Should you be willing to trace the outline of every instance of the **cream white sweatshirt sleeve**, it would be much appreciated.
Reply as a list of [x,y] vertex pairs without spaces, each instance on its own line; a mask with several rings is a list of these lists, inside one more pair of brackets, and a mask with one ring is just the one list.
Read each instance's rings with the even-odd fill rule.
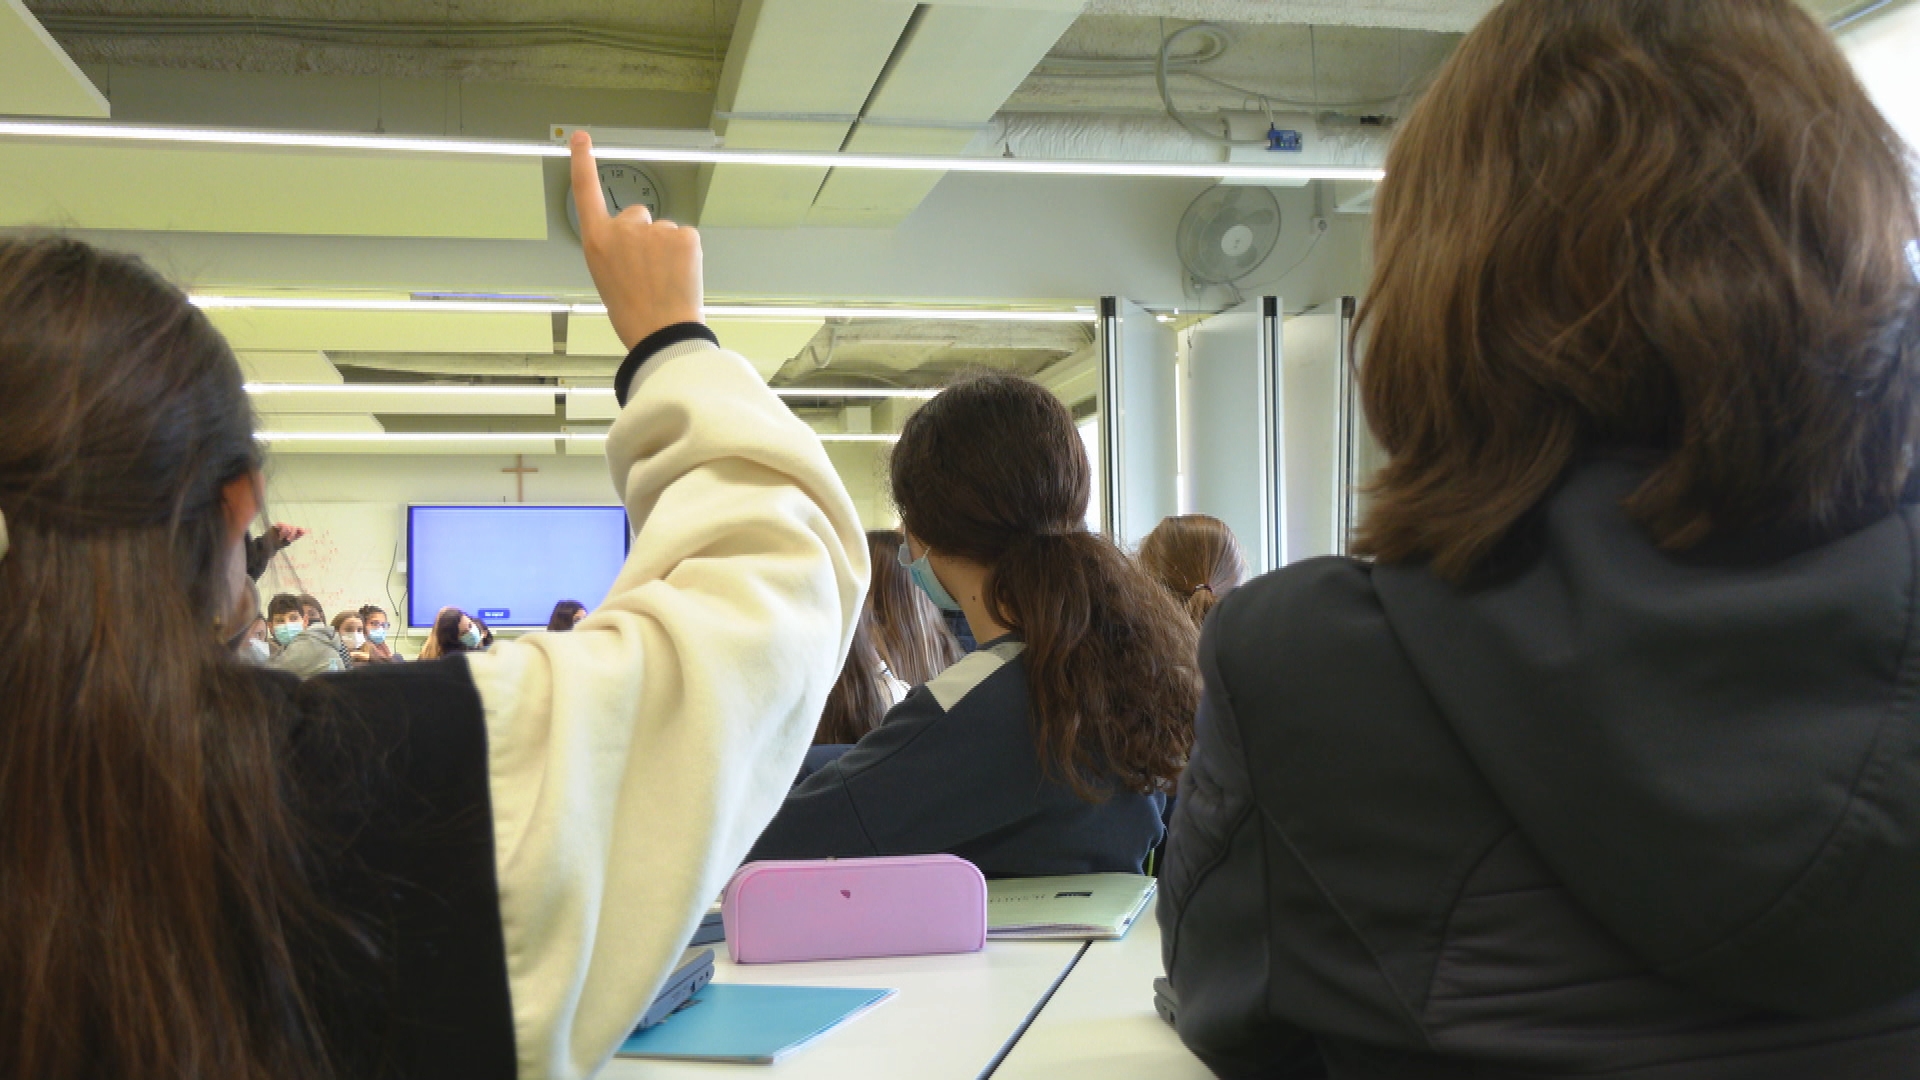
[[486,717],[497,875],[520,1076],[529,1080],[583,1076],[605,1063],[642,1014],[709,905],[786,795],[845,656],[868,579],[867,547],[853,506],[818,440],[737,355],[692,341],[663,351],[642,368],[608,440],[608,463],[636,530],[628,560],[605,601],[569,634],[533,634],[469,658]]

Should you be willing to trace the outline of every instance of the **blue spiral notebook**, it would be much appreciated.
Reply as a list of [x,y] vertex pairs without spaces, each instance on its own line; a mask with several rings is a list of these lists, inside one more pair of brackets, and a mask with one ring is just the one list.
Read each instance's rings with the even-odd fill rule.
[[619,1056],[749,1064],[770,1064],[889,999],[896,992],[890,989],[800,987],[717,983],[707,985],[686,1005],[656,1026],[630,1034],[617,1052]]

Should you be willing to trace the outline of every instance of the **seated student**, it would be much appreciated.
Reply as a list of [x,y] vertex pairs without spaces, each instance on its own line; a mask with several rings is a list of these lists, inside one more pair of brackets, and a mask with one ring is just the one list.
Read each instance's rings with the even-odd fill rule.
[[369,661],[364,649],[366,645],[364,625],[356,611],[344,611],[334,617],[331,626],[340,645],[347,650],[347,661],[349,669]]
[[845,664],[826,705],[799,778],[803,780],[842,754],[883,720],[888,712],[906,697],[912,685],[925,684],[963,656],[931,600],[912,581],[910,573],[896,561],[904,536],[896,531],[868,531],[867,537],[873,572],[866,600]]
[[[310,594],[302,594],[297,597],[306,626],[310,628],[321,627],[331,628],[325,612],[317,598]],[[349,650],[335,631],[331,638],[331,643],[339,655],[343,669],[351,667],[352,663]]]
[[866,533],[873,573],[868,595],[873,646],[893,683],[894,703],[903,698],[905,689],[925,684],[966,655],[928,596],[914,584],[910,573],[895,558],[906,537],[896,530],[874,530]]
[[587,609],[584,604],[573,600],[563,600],[556,604],[551,614],[547,628],[548,632],[569,632],[587,615]]
[[429,634],[429,640],[419,656],[420,660],[437,659],[479,650],[482,643],[480,630],[472,618],[458,608],[448,607],[440,611]]
[[391,630],[391,622],[385,610],[371,604],[360,607],[359,612],[367,637],[364,662],[376,664],[403,662],[404,658],[395,653],[388,641]]
[[906,687],[892,676],[874,648],[869,607],[856,624],[849,653],[838,680],[829,695],[813,740],[815,747],[853,744],[877,726],[887,713],[906,694]]
[[982,374],[956,383],[917,411],[907,422],[891,459],[891,487],[908,539],[898,555],[940,609],[962,609],[983,640],[981,648],[912,693],[850,751],[798,785],[753,848],[752,859],[952,853],[970,860],[989,876],[1025,876],[1104,871],[1138,872],[1162,833],[1161,807],[1186,757],[1198,691],[1193,627],[1165,593],[1114,546],[1083,527],[1092,474],[1067,408],[1041,386],[1019,377]]
[[607,439],[612,473],[637,525],[629,560],[589,631],[529,637],[435,664],[382,665],[305,682],[234,661],[224,644],[247,620],[244,541],[261,493],[260,458],[239,365],[205,316],[138,262],[61,239],[0,239],[0,532],[0,605],[36,616],[0,621],[0,685],[8,696],[0,758],[0,878],[7,883],[0,943],[0,1074],[8,1077],[579,1078],[601,1067],[644,1011],[704,911],[780,801],[839,664],[867,576],[859,519],[822,446],[743,359],[703,341],[697,236],[632,210],[610,221],[582,135],[575,167],[587,255],[618,334],[635,346],[616,382],[623,408]]
[[1143,569],[1170,591],[1198,627],[1220,599],[1243,582],[1247,569],[1242,551],[1231,529],[1221,519],[1201,514],[1167,517],[1149,533],[1141,545],[1138,556]]
[[267,616],[274,639],[280,646],[280,652],[268,662],[268,667],[302,677],[345,670],[349,665],[338,647],[338,639],[325,623],[308,624],[300,597],[285,593],[275,595],[269,602]]
[[[435,623],[430,627],[425,643],[415,659],[423,661],[441,658],[442,653],[440,628],[441,620],[446,618],[449,612],[454,612],[458,610],[451,607],[444,607],[436,614]],[[452,625],[452,630],[449,640],[457,639],[460,632],[460,624],[457,618]]]
[[255,614],[234,646],[235,655],[248,662],[264,664],[276,654],[269,626],[265,617]]
[[1314,559],[1241,587],[1210,615],[1202,655],[1207,691],[1173,823],[1159,910],[1181,1037],[1221,1077],[1605,1077],[1609,1080],[1853,1080],[1920,1076],[1920,485],[1920,305],[1904,246],[1920,232],[1901,141],[1872,105],[1827,33],[1791,0],[1506,0],[1468,35],[1396,136],[1376,205],[1376,278],[1362,321],[1370,347],[1357,375],[1368,418],[1388,454],[1350,559]]

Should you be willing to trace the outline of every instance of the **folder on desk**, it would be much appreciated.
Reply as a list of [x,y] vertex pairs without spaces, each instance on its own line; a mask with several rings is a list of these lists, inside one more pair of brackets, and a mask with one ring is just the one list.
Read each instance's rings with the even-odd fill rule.
[[1109,873],[1051,877],[995,880],[988,883],[988,935],[989,939],[1060,940],[1109,940],[1122,938],[1156,893],[1157,879],[1142,875]]
[[679,1010],[655,1026],[632,1033],[617,1051],[617,1056],[744,1064],[771,1064],[889,999],[894,990],[711,983]]

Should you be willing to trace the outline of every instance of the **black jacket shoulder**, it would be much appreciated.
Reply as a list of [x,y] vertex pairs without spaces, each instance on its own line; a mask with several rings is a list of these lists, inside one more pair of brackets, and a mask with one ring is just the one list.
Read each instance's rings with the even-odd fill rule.
[[483,709],[463,659],[433,663],[369,667],[303,681],[262,669],[257,674],[291,720],[286,773],[289,792],[309,827],[316,854],[314,874],[321,901],[345,923],[310,967],[320,973],[322,1011],[348,1076],[514,1078],[517,1066],[496,878]]
[[[1462,737],[1459,697],[1423,649],[1482,632],[1466,608],[1429,609],[1413,647],[1382,593],[1379,568],[1355,560],[1329,559],[1302,563],[1242,586],[1215,608],[1202,640],[1205,695],[1169,838],[1160,913],[1182,1038],[1221,1076],[1294,1076],[1535,1078],[1595,1074],[1665,1080],[1912,1076],[1920,1045],[1920,998],[1905,994],[1837,1011],[1788,1014],[1731,999],[1662,968],[1570,886],[1556,838],[1488,778],[1488,746]],[[1564,730],[1572,714],[1548,695],[1506,721],[1500,753],[1521,761],[1578,746],[1589,778],[1600,783],[1610,762]],[[1545,613],[1511,633],[1557,658],[1583,650]],[[1594,835],[1653,849],[1661,832],[1625,818],[1589,822]]]

